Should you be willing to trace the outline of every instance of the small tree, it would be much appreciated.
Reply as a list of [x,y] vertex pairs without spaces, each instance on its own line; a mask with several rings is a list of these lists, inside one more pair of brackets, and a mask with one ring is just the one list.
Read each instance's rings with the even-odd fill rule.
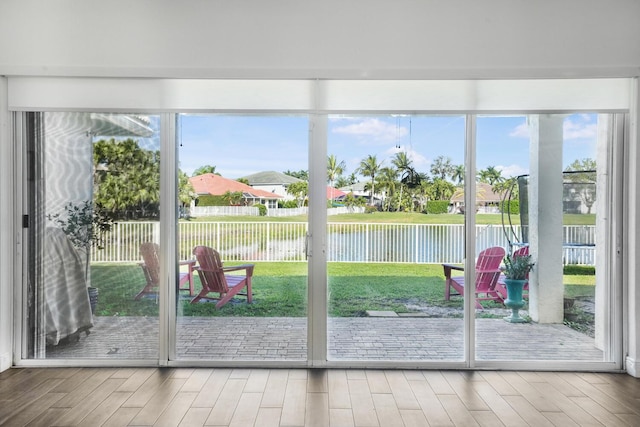
[[569,196],[576,198],[586,206],[588,215],[590,214],[592,207],[595,203],[596,199],[596,161],[589,158],[576,160],[564,170],[571,173],[565,174],[565,179],[572,185],[564,185],[569,192]]
[[112,218],[107,211],[99,205],[94,205],[91,201],[87,200],[76,204],[70,202],[64,206],[64,214],[60,213],[47,215],[47,219],[60,228],[66,235],[73,246],[81,251],[85,258],[85,278],[88,284],[89,272],[90,252],[93,244],[98,249],[104,249],[104,234],[110,231],[114,223]]
[[308,183],[305,181],[300,181],[296,182],[290,184],[287,188],[287,193],[293,196],[296,200],[298,208],[303,206],[308,194]]

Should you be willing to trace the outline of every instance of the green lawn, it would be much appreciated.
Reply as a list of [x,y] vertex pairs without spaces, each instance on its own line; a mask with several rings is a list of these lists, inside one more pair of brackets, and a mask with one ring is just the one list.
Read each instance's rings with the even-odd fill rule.
[[[433,305],[445,307],[462,307],[462,298],[444,301],[444,279],[441,265],[431,264],[330,263],[328,267],[329,283],[329,315],[333,317],[340,316],[361,316],[368,310],[392,310],[398,312],[409,312],[404,303],[420,305]],[[301,317],[306,315],[307,295],[306,263],[260,262],[256,264],[253,281],[254,304],[228,304],[218,311],[210,302],[191,304],[184,297],[179,300],[179,314],[187,316],[226,316]],[[96,315],[103,316],[158,316],[158,306],[154,297],[147,297],[137,301],[132,299],[143,286],[144,280],[140,267],[135,264],[93,264],[91,268],[92,285],[99,288],[100,295]],[[564,279],[566,296],[593,296],[595,287],[595,278],[592,267],[566,267]],[[490,301],[487,306],[495,305]]]

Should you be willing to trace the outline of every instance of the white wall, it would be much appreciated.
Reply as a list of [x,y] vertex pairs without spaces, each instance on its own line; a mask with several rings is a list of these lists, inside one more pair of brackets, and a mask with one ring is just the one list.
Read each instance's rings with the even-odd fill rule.
[[640,64],[640,2],[633,0],[581,0],[545,1],[517,0],[317,0],[84,0],[3,0],[0,4],[0,75],[154,76],[161,77],[422,78],[598,77],[638,75]]
[[13,152],[12,147],[9,143],[9,133],[7,103],[7,79],[0,76],[0,171],[3,171],[0,175],[0,373],[11,366],[12,317],[13,265],[15,249],[11,243],[13,234],[12,221],[14,213],[12,195],[13,182],[12,178]]

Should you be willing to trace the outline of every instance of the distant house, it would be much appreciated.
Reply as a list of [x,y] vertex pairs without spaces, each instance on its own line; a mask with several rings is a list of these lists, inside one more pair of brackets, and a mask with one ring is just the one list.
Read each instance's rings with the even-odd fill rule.
[[[360,198],[364,198],[367,204],[371,204],[370,201],[370,191],[364,188],[370,183],[364,182],[359,182],[339,188],[347,194],[352,193],[355,197]],[[373,205],[378,206],[382,205],[382,200],[384,199],[384,195],[376,192],[373,196]]]
[[299,179],[276,171],[264,171],[242,177],[242,179],[246,179],[251,187],[273,194],[281,196],[283,200],[294,200],[293,196],[287,193],[287,189],[290,184],[303,181]]
[[[287,193],[287,190],[290,184],[304,181],[297,178],[275,171],[264,171],[242,177],[241,179],[246,179],[251,187],[282,196],[284,200],[294,200],[293,196]],[[345,196],[347,194],[339,189],[327,186],[327,200],[335,200]]]
[[283,198],[281,195],[255,188],[232,179],[228,179],[212,173],[209,173],[189,178],[191,184],[198,195],[206,195],[221,196],[228,192],[242,192],[242,205],[249,206],[258,203],[266,205],[269,208],[277,208],[277,201]]
[[327,200],[336,201],[340,201],[348,194],[339,189],[329,186],[327,186]]
[[[492,186],[486,183],[476,183],[476,201],[477,211],[481,213],[499,213],[500,211],[499,207],[503,197],[498,193],[494,192]],[[451,213],[464,213],[464,192],[461,188],[455,191],[450,200],[451,209],[450,210]]]

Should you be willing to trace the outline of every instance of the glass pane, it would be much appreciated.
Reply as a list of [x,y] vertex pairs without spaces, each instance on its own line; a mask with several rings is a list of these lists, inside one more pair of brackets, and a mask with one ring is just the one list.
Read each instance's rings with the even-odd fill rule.
[[89,113],[43,113],[30,116],[31,139],[28,143],[28,158],[33,160],[28,167],[28,193],[30,217],[29,238],[29,274],[25,358],[95,358],[112,360],[131,359],[158,359],[158,306],[155,298],[136,299],[136,295],[147,283],[140,261],[140,243],[155,238],[159,224],[159,152],[158,117]]
[[[508,254],[498,272],[485,284],[476,283],[476,291],[486,290],[477,294],[476,327],[476,355],[479,360],[540,360],[603,361],[605,345],[608,339],[605,307],[596,307],[597,291],[608,292],[609,281],[603,271],[596,270],[596,250],[603,255],[607,238],[606,227],[598,227],[600,215],[608,216],[604,208],[607,195],[599,192],[596,199],[596,188],[606,188],[602,181],[607,175],[608,139],[598,138],[598,114],[575,114],[520,117],[482,117],[478,119],[477,136],[477,163],[479,186],[476,220],[479,251],[493,245]],[[506,201],[504,205],[495,205],[487,198],[491,193]],[[532,272],[527,273],[526,265],[534,263]],[[597,312],[602,315],[596,323]]]
[[462,263],[464,252],[464,208],[457,202],[450,202],[464,176],[465,117],[461,116],[431,116],[387,115],[383,116],[330,116],[328,135],[328,180],[327,203],[329,210],[327,243],[329,287],[328,352],[330,360],[402,360],[407,361],[460,360],[464,358],[463,303],[461,298],[446,294],[444,270],[456,268],[442,265]]
[[178,120],[179,158],[179,196],[178,251],[181,268],[179,279],[180,290],[177,304],[176,357],[183,360],[307,360],[307,264],[304,251],[307,226],[306,196],[308,185],[308,120],[306,116],[244,115],[179,115]]

